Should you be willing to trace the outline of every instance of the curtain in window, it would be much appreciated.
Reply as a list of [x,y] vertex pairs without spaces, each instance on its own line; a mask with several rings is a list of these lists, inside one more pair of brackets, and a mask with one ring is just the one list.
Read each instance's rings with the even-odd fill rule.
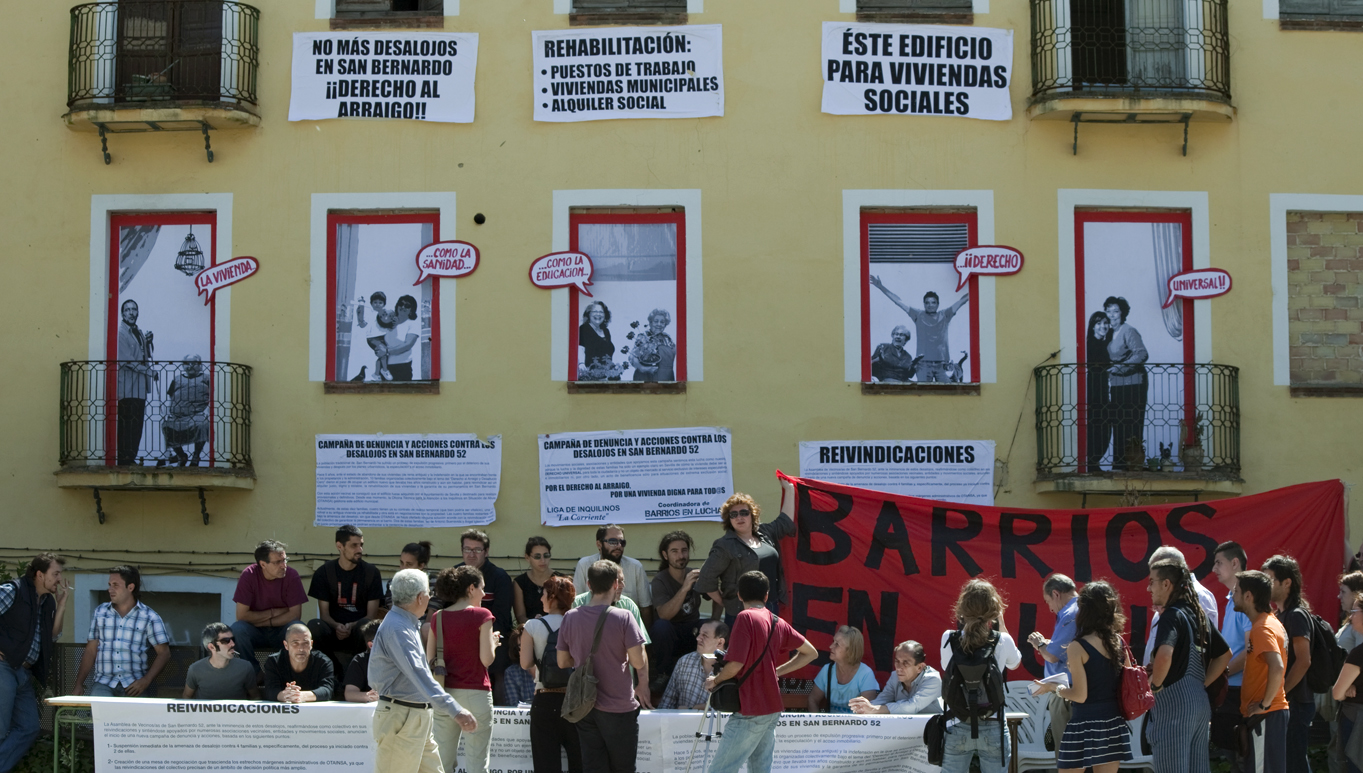
[[[359,224],[337,224],[336,253],[334,257],[336,269],[336,351],[334,380],[348,380],[353,311],[352,300],[355,295],[356,272],[359,238]],[[358,303],[362,304],[366,301],[362,299]]]
[[119,278],[120,296],[124,292],[145,263],[154,248],[161,225],[142,225],[121,227],[119,235]]
[[675,224],[584,224],[579,227],[579,250],[593,258],[593,282],[606,281],[655,281],[676,279],[677,239]]
[[[1168,300],[1168,279],[1183,270],[1182,240],[1181,225],[1176,223],[1151,223],[1153,252],[1159,296],[1161,304]],[[1176,340],[1182,340],[1182,324],[1181,303],[1177,302],[1161,310],[1162,316],[1168,334]]]

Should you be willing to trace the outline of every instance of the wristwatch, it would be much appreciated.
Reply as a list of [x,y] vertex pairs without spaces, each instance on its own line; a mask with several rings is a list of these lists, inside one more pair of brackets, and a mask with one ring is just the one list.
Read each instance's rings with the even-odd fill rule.
[[1271,702],[1270,705],[1266,706],[1261,702],[1259,705],[1260,709],[1266,712],[1270,710],[1271,706]]

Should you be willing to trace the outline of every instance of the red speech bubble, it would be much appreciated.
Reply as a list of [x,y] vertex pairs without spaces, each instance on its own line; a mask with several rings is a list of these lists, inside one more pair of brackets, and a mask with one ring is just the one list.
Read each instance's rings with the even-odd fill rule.
[[1016,274],[1021,270],[1024,260],[1022,253],[1014,248],[998,245],[985,245],[968,248],[956,254],[954,264],[959,277],[957,291],[965,287],[971,275],[1005,275]]
[[536,259],[529,268],[529,279],[538,287],[548,289],[560,287],[576,286],[578,290],[589,297],[593,297],[587,286],[592,284],[593,264],[591,258],[586,253],[566,251],[548,254]]
[[469,275],[478,267],[480,260],[480,253],[477,247],[467,242],[454,240],[431,243],[420,249],[416,255],[415,260],[420,273],[413,285],[419,285],[430,277],[458,278]]
[[243,256],[215,265],[207,267],[194,275],[194,283],[200,294],[205,296],[204,305],[210,305],[216,291],[241,281],[257,273],[259,269],[259,262],[255,257]]
[[1222,269],[1212,268],[1204,268],[1183,272],[1170,277],[1167,282],[1168,296],[1162,307],[1167,308],[1173,304],[1176,298],[1210,298],[1226,294],[1231,290],[1232,282],[1230,274]]

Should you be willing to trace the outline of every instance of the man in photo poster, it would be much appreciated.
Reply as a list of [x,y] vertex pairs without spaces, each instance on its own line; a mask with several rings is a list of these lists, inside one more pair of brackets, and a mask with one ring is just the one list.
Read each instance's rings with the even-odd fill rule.
[[948,340],[949,325],[955,314],[969,301],[969,293],[962,295],[955,303],[943,310],[939,310],[940,300],[936,292],[928,291],[923,297],[924,309],[914,308],[903,302],[896,294],[885,287],[877,276],[871,275],[870,283],[882,292],[914,321],[918,336],[917,355],[921,359],[916,370],[918,383],[947,383],[953,381],[964,382],[964,375],[959,366],[951,361]]
[[136,325],[139,314],[138,304],[131,298],[123,302],[120,309],[121,320],[118,328],[116,389],[117,395],[117,466],[134,465],[142,438],[147,395],[158,376],[149,365],[153,350],[153,336],[150,331],[144,332]]

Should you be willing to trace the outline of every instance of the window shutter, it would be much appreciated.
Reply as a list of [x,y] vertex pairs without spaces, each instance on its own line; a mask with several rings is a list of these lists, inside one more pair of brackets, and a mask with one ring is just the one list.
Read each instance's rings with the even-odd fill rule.
[[1331,12],[1331,0],[1280,0],[1280,13],[1299,14],[1326,14]]
[[860,13],[902,13],[906,12],[921,13],[954,13],[969,12],[973,10],[972,0],[858,0],[856,10]]
[[675,13],[681,13],[686,12],[686,0],[573,0],[573,8],[575,13],[658,13],[662,12]]
[[1363,0],[1330,0],[1330,13],[1345,16],[1351,16],[1363,18]]

